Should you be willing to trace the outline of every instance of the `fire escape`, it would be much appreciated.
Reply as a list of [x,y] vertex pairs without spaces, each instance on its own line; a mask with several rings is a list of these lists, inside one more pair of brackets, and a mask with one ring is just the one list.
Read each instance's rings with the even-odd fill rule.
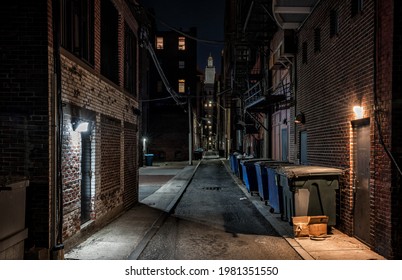
[[[268,131],[269,127],[264,126],[263,122],[269,115],[278,110],[291,108],[294,104],[293,82],[291,78],[285,79],[274,85],[272,82],[271,71],[283,69],[292,69],[294,58],[297,49],[295,37],[295,32],[301,25],[319,0],[256,0],[252,1],[240,0],[230,0],[231,23],[225,29],[227,33],[226,38],[227,43],[226,50],[229,54],[229,66],[226,70],[230,75],[226,75],[226,80],[230,78],[232,93],[232,108],[236,108],[234,119],[235,128],[238,136],[240,131],[247,134],[257,133],[262,128]],[[271,39],[279,34],[279,42],[271,50]],[[237,147],[241,149],[241,140],[237,138]]]

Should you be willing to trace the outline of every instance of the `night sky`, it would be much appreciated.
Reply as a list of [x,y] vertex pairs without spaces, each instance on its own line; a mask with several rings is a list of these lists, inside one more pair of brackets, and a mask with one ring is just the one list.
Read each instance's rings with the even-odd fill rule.
[[[146,7],[150,7],[154,8],[157,18],[173,28],[187,30],[191,27],[197,27],[198,39],[209,41],[218,42],[222,42],[224,37],[223,33],[224,13],[225,0],[202,0],[198,1],[194,0],[143,0],[139,2]],[[220,73],[220,55],[223,48],[223,44],[217,44],[202,42],[198,41],[198,65],[200,70],[204,72],[207,62],[207,58],[211,52],[217,72]],[[159,31],[170,30],[166,26],[157,21]]]

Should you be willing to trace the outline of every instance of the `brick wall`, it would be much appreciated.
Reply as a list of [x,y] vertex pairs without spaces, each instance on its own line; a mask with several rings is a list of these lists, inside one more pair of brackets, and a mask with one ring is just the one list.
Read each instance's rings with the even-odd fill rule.
[[[65,50],[61,50],[62,70],[62,83],[63,101],[75,109],[66,114],[66,122],[70,122],[70,117],[89,119],[93,122],[91,134],[92,148],[92,161],[93,171],[92,178],[93,196],[91,216],[92,221],[86,231],[102,226],[124,210],[134,205],[138,199],[137,130],[138,120],[133,110],[139,106],[135,98],[123,91],[123,70],[119,69],[119,84],[112,83],[107,79],[100,75],[100,14],[100,1],[96,0],[95,5],[95,65],[90,67]],[[70,187],[65,185],[64,208],[65,206],[63,235],[66,239],[67,247],[73,244],[82,231],[82,227],[80,223],[80,207],[77,203],[81,199],[74,185]],[[119,19],[119,41],[124,40],[124,19],[120,14]],[[122,62],[124,44],[119,44],[119,68],[124,67]],[[74,162],[74,153],[64,151],[69,157],[64,163]],[[70,126],[67,130],[72,131]],[[72,197],[68,197],[71,192]]]
[[49,207],[48,169],[49,171],[48,136],[47,69],[47,35],[46,31],[47,19],[46,1],[31,1],[15,0],[11,4],[3,0],[0,5],[0,131],[0,176],[28,176],[31,184],[27,190],[27,202],[29,209],[27,216],[30,240],[38,246],[48,245],[49,225],[48,219]]
[[[342,168],[346,172],[342,178],[337,203],[338,228],[353,236],[353,136],[351,122],[354,118],[352,109],[355,104],[364,107],[364,117],[370,119],[371,142],[370,163],[370,194],[371,200],[369,209],[370,221],[370,244],[373,249],[386,257],[393,258],[398,250],[392,243],[399,239],[391,234],[400,225],[400,220],[393,213],[401,213],[398,207],[400,199],[399,187],[392,187],[393,171],[390,160],[380,140],[380,128],[385,145],[390,149],[399,149],[392,146],[391,135],[400,135],[400,126],[397,121],[391,122],[392,110],[392,88],[399,85],[393,79],[392,67],[394,58],[392,50],[399,44],[393,44],[393,35],[398,33],[393,31],[393,7],[395,0],[379,1],[379,30],[375,29],[375,1],[364,1],[364,11],[352,18],[350,1],[322,1],[298,33],[299,45],[297,60],[297,111],[304,112],[306,119],[305,125],[297,125],[296,134],[305,129],[308,136],[307,149],[308,163]],[[339,30],[337,35],[330,37],[330,12],[333,8],[338,12]],[[321,29],[321,51],[314,52],[314,31],[317,27]],[[307,64],[302,61],[302,43],[307,43]]]
[[[392,127],[393,125],[392,142],[392,151],[400,169],[402,165],[402,104],[400,101],[402,97],[402,84],[400,81],[400,77],[402,77],[402,18],[399,16],[402,11],[402,5],[401,1],[393,1],[394,21],[394,31],[393,38],[394,42],[393,51],[393,106],[392,110],[393,114]],[[392,214],[392,222],[394,227],[392,241],[394,239],[393,248],[400,248],[393,254],[396,259],[402,259],[402,224],[400,221],[400,217],[399,213],[402,213],[402,191],[400,187],[402,184],[402,177],[396,167],[393,167],[394,176],[392,184],[394,193],[393,196],[393,203]]]

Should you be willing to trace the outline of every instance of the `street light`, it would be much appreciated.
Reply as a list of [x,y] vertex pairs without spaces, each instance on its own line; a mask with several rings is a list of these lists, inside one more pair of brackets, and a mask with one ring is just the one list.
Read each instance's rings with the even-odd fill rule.
[[143,139],[143,153],[146,154],[146,143],[147,139],[145,136]]

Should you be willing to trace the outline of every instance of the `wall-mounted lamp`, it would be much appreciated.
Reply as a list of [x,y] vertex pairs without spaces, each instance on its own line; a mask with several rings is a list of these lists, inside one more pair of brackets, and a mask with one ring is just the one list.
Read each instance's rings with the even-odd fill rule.
[[353,110],[355,114],[356,119],[362,119],[364,115],[364,112],[363,107],[359,106],[355,106],[354,105]]
[[295,119],[295,123],[298,124],[305,124],[305,115],[303,113],[299,113],[296,117]]
[[78,132],[87,132],[89,127],[89,122],[80,120],[76,120],[72,122],[72,125],[73,131]]

